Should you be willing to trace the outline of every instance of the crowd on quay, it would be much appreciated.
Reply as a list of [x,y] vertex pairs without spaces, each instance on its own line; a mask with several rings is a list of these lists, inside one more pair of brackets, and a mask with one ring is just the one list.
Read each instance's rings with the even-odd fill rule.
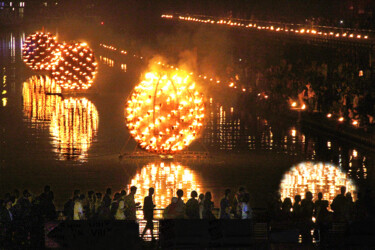
[[[148,229],[153,233],[154,205],[152,197],[154,193],[154,188],[149,188],[149,195],[144,198],[143,206],[135,201],[135,195],[138,187],[132,186],[127,194],[126,189],[118,192],[113,195],[111,188],[107,189],[103,196],[101,192],[88,191],[87,196],[79,190],[74,190],[73,195],[64,205],[64,210],[60,213],[57,212],[54,204],[54,195],[49,186],[45,186],[43,193],[38,196],[33,196],[28,190],[24,190],[21,196],[17,189],[10,193],[5,194],[4,199],[0,200],[0,222],[1,224],[0,241],[9,242],[17,242],[24,246],[32,236],[33,232],[40,232],[43,228],[36,230],[35,225],[39,225],[45,221],[58,220],[137,220],[136,211],[140,209],[143,210],[143,216],[147,223],[142,235],[142,238]],[[164,210],[163,219],[217,219],[213,212],[214,206],[211,193],[207,192],[198,196],[197,191],[191,191],[191,198],[185,203],[182,198],[184,194],[180,188],[176,193],[177,197],[173,197],[170,204]],[[240,188],[239,192],[235,195],[235,199],[230,200],[231,190],[227,189],[224,197],[220,203],[220,208],[219,219],[225,219],[233,218],[244,219],[252,219],[252,212],[250,204],[250,195],[246,192],[244,188]]]
[[[17,190],[12,193],[7,193],[1,202],[0,219],[2,225],[0,235],[3,242],[24,242],[33,237],[33,233],[37,233],[44,229],[37,226],[46,221],[57,220],[137,220],[136,211],[141,209],[146,223],[142,236],[149,230],[153,239],[154,217],[155,205],[153,201],[154,188],[149,188],[149,194],[144,199],[143,206],[135,201],[135,195],[138,187],[132,186],[128,195],[125,189],[112,195],[111,187],[107,189],[104,195],[90,191],[86,195],[77,190],[73,191],[73,196],[65,203],[63,214],[58,214],[54,205],[54,195],[49,186],[45,186],[43,194],[34,197],[25,189],[22,194]],[[319,230],[322,238],[327,232],[332,222],[340,222],[349,224],[355,221],[363,221],[370,217],[368,207],[370,203],[358,193],[358,198],[354,203],[351,193],[346,193],[346,188],[341,186],[341,193],[335,197],[331,205],[327,200],[323,200],[323,194],[319,193],[317,198],[314,202],[312,192],[307,191],[303,200],[299,194],[294,197],[294,204],[289,196],[282,201],[279,193],[269,200],[267,208],[267,217],[270,224],[276,225],[281,222],[297,227],[300,231],[305,242],[311,242],[311,229]],[[173,197],[170,204],[164,210],[163,219],[205,219],[209,220],[222,219],[253,219],[254,215],[250,203],[250,194],[242,186],[234,195],[230,189],[226,189],[223,197],[220,202],[218,217],[213,214],[214,205],[210,191],[200,195],[195,191],[191,192],[190,197],[185,204],[183,199],[184,193],[179,189],[176,193],[177,197]]]
[[[366,130],[371,130],[375,125],[375,88],[372,82],[371,71],[364,69],[358,69],[349,63],[338,63],[336,67],[328,66],[327,62],[321,62],[313,61],[309,63],[299,60],[292,62],[284,58],[278,64],[274,64],[264,69],[260,69],[249,63],[242,63],[242,65],[235,65],[233,72],[239,72],[237,76],[233,75],[227,75],[230,79],[235,80],[237,77],[241,83],[250,90],[249,94],[267,93],[270,97],[267,101],[273,106],[283,110],[292,108],[292,104],[295,102],[296,108],[301,108],[305,104],[304,112],[318,112],[325,116],[331,113],[332,119],[344,118],[343,123],[353,124]],[[240,103],[246,103],[246,98]]]

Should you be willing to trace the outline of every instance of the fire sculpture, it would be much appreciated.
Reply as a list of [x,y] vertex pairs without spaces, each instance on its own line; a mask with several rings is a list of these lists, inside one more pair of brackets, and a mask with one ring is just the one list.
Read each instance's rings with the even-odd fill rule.
[[292,169],[285,173],[280,185],[280,192],[283,200],[284,199],[289,196],[293,201],[295,195],[299,194],[303,199],[306,192],[309,191],[313,194],[314,200],[319,192],[323,192],[323,199],[328,200],[330,204],[336,195],[340,193],[340,186],[346,186],[347,192],[351,192],[355,199],[354,192],[356,191],[356,187],[346,174],[339,169],[339,168],[328,163],[319,163],[305,162],[291,168]]
[[59,62],[61,58],[61,54],[58,49],[58,45],[56,37],[49,33],[38,32],[27,37],[24,43],[22,51],[23,55],[23,59],[26,64],[33,70],[50,70]]
[[203,96],[196,90],[195,83],[188,74],[176,70],[166,71],[157,70],[155,71],[146,73],[143,81],[135,87],[127,102],[125,114],[128,128],[131,134],[142,148],[150,152],[162,154],[172,154],[182,150],[190,144],[197,136],[202,127],[202,123],[204,118],[204,111]]
[[75,90],[88,89],[93,82],[94,78],[96,74],[97,66],[93,51],[88,47],[86,43],[77,43],[69,45],[61,44],[60,49],[62,52],[61,59],[58,64],[53,67],[52,76],[63,89]]

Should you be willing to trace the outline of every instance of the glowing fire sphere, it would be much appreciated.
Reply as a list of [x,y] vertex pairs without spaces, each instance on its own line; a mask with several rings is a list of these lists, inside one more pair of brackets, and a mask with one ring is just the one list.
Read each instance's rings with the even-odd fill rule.
[[60,54],[58,50],[55,50],[58,48],[58,44],[56,40],[56,37],[49,33],[38,32],[29,36],[28,36],[24,42],[22,51],[23,55],[23,60],[28,66],[34,70],[51,70],[53,66],[57,64],[61,58],[60,59]]
[[93,51],[88,47],[86,43],[77,43],[69,45],[61,44],[60,47],[62,57],[58,64],[54,68],[52,72],[52,76],[60,86],[64,89],[77,90],[84,89],[88,89],[91,85],[94,79],[96,73],[97,67]]
[[150,152],[165,154],[171,154],[180,151],[190,144],[196,137],[201,128],[204,117],[204,110],[203,97],[195,88],[195,83],[188,74],[177,71],[170,71],[166,72],[158,71],[146,73],[143,81],[135,87],[127,102],[126,113],[127,126],[131,134],[139,144],[143,148]]

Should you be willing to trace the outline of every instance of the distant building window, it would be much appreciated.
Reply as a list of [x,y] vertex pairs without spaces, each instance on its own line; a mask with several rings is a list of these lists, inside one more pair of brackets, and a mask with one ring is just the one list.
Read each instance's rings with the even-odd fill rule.
[[12,7],[12,2],[10,2],[10,7]]

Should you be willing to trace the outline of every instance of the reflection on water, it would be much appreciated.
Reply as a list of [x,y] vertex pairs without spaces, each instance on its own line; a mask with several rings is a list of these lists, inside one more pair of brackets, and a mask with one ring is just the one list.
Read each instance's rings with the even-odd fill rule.
[[[109,66],[110,67],[114,67],[114,60],[111,59],[107,57],[101,56],[99,56],[99,60],[104,63],[104,64]],[[125,71],[126,73],[126,69],[125,67]],[[123,68],[123,66],[120,67]]]
[[22,93],[23,95],[23,111],[25,116],[30,122],[31,127],[41,129],[49,127],[52,138],[52,143],[54,146],[53,151],[57,152],[60,160],[72,159],[85,160],[87,157],[87,152],[98,130],[99,116],[96,108],[92,102],[85,98],[74,98],[72,97],[64,99],[59,95],[54,95],[61,92],[61,88],[51,78],[43,76],[31,76],[23,85]]
[[236,107],[227,107],[211,100],[209,106],[206,112],[207,122],[205,123],[204,132],[201,137],[204,143],[208,148],[213,150],[236,151],[246,151],[261,150],[274,151],[291,155],[297,155],[304,153],[310,159],[314,159],[315,155],[313,148],[307,143],[306,136],[291,123],[288,127],[283,127],[260,116],[255,113],[250,114],[242,112]]
[[39,127],[40,123],[42,128],[48,126],[52,116],[56,109],[57,103],[61,102],[61,96],[55,95],[47,95],[47,93],[61,93],[61,88],[52,79],[47,76],[31,76],[23,85],[22,91],[23,101],[23,110],[25,117],[30,120],[32,126]]
[[196,190],[199,194],[200,190],[200,180],[194,171],[178,163],[170,162],[160,162],[156,163],[150,163],[145,166],[139,171],[137,173],[128,186],[128,190],[130,190],[130,186],[135,186],[138,188],[135,197],[136,202],[143,204],[144,197],[148,195],[148,190],[151,186],[155,188],[154,201],[156,208],[164,208],[171,203],[172,197],[176,197],[176,190],[181,189],[184,191],[185,203],[187,200],[186,196],[190,198],[191,191]]
[[86,160],[88,150],[98,130],[99,118],[97,110],[93,103],[85,98],[74,98],[70,97],[57,103],[56,110],[51,119],[50,132],[53,139],[52,144],[54,145],[54,149],[59,155],[59,159],[63,160],[70,159]]
[[303,199],[306,192],[309,191],[313,194],[314,200],[319,192],[323,192],[323,199],[328,200],[330,204],[336,195],[340,193],[340,186],[346,186],[347,192],[351,192],[354,199],[356,198],[356,187],[346,173],[342,172],[339,168],[331,164],[319,162],[320,163],[304,162],[295,166],[285,173],[280,185],[280,191],[282,200],[289,196],[293,201],[295,195],[299,194]]

